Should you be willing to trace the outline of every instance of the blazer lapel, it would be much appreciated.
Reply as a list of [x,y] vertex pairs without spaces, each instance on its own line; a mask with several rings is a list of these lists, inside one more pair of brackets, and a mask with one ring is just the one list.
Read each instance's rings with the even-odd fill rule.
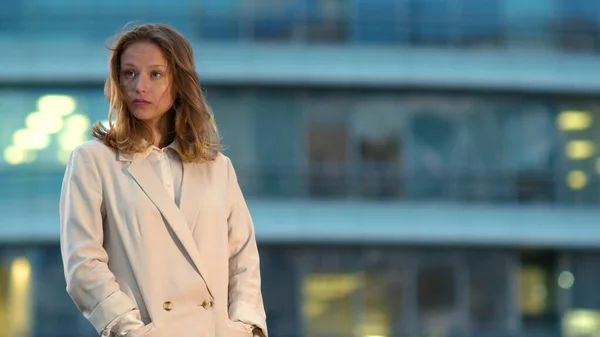
[[193,163],[183,162],[183,178],[180,205],[180,209],[187,222],[192,233],[194,231],[199,210],[198,188],[201,176],[198,169],[197,164]]
[[[185,196],[182,191],[181,207],[186,213],[180,211],[173,200],[171,200],[160,180],[145,157],[141,156],[137,156],[128,167],[128,170],[140,187],[154,204],[164,217],[178,239],[193,262],[197,270],[207,285],[210,293],[208,274],[204,268],[204,265],[188,224],[188,220],[196,216],[193,213],[194,206],[188,204],[194,200],[185,200],[190,198]],[[191,175],[194,170],[184,169],[184,185],[183,190],[190,188],[185,186],[185,182],[190,180],[190,177],[186,178],[186,175]]]

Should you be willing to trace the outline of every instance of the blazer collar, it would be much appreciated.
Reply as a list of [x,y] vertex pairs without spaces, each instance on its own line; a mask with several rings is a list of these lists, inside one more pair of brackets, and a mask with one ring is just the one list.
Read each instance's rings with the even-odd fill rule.
[[[134,161],[137,157],[144,156],[142,157],[147,157],[149,153],[153,150],[154,146],[149,144],[150,143],[146,142],[145,141],[147,148],[144,152],[140,153],[125,153],[119,150],[117,152],[117,160],[122,161],[130,161],[128,162]],[[178,144],[174,141],[168,145],[167,148],[171,148],[172,149],[177,153],[178,153]]]

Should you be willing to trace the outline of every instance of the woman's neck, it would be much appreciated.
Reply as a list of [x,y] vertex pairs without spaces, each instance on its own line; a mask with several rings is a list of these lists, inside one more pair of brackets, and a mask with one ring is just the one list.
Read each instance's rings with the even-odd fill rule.
[[174,121],[173,114],[170,110],[161,117],[161,118],[151,125],[152,134],[153,138],[153,145],[162,148],[169,145],[174,139]]

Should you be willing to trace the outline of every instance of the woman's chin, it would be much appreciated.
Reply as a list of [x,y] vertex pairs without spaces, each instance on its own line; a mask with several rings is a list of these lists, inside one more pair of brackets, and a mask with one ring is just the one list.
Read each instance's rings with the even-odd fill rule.
[[146,111],[134,110],[133,112],[132,110],[132,115],[137,119],[141,121],[148,122],[156,118],[154,118],[153,114]]

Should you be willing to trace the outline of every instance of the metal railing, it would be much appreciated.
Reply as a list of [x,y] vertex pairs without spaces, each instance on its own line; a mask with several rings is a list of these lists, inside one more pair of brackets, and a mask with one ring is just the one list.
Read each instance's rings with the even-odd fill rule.
[[[246,197],[273,198],[347,199],[373,201],[434,201],[472,203],[543,204],[565,204],[600,205],[600,179],[590,177],[585,186],[575,189],[568,188],[561,172],[504,173],[492,172],[469,173],[405,174],[399,171],[383,170],[378,171],[357,169],[351,170],[325,171],[314,166],[308,171],[287,167],[282,167],[275,169],[238,168],[237,173],[240,184]],[[49,169],[16,167],[9,170],[0,170],[0,202],[5,201],[27,200],[28,202],[58,198],[64,173],[64,168]]]

